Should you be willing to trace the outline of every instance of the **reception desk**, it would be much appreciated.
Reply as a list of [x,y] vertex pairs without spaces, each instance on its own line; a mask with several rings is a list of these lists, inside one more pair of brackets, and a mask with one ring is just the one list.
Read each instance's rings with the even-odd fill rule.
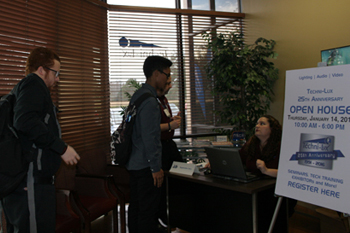
[[248,183],[241,183],[233,181],[216,178],[209,175],[198,175],[188,176],[165,172],[167,183],[168,211],[168,221],[171,227],[176,227],[193,233],[218,232],[222,233],[226,232],[253,233],[259,232],[257,203],[259,195],[273,195],[276,180],[273,178],[266,178]]

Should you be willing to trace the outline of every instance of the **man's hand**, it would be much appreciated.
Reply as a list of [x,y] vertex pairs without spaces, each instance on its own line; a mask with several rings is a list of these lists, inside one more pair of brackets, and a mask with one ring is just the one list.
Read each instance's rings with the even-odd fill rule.
[[154,186],[159,187],[157,188],[161,187],[161,186],[163,182],[164,177],[164,173],[162,169],[159,172],[153,173],[152,174],[154,181]]
[[176,116],[172,117],[172,121],[170,122],[171,126],[171,129],[176,129],[180,127],[181,123],[181,115],[180,117],[181,112],[178,112],[178,114]]
[[74,149],[73,147],[69,146],[68,146],[66,151],[61,157],[64,162],[68,165],[73,165],[77,164],[80,159],[80,157]]

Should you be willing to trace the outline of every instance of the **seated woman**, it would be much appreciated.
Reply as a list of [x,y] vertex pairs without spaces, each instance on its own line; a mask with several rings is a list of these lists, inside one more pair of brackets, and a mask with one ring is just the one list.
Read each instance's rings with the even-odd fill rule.
[[[281,144],[282,128],[279,122],[273,117],[269,115],[265,115],[258,119],[255,130],[255,133],[239,151],[242,161],[246,166],[247,171],[256,174],[264,174],[273,177],[277,177],[277,169],[279,161],[280,145]],[[210,167],[210,162],[205,167]]]
[[282,127],[278,121],[273,117],[269,115],[265,115],[258,119],[255,129],[255,133],[242,148],[239,152],[240,152],[241,158],[243,162],[246,165],[247,171],[257,174],[261,173],[270,176],[275,177],[277,176],[280,148],[282,133]]
[[[258,119],[255,130],[255,133],[240,150],[241,159],[246,165],[247,171],[257,174],[264,174],[273,177],[277,177],[279,159],[282,133],[282,127],[278,121],[273,117],[269,115],[265,115]],[[258,198],[258,220],[259,232],[268,232],[268,231],[277,202],[278,198],[274,196],[274,190],[270,190],[259,193]],[[273,232],[283,233],[284,232],[288,232],[288,226],[286,214],[288,209],[289,218],[293,213],[297,201],[292,199],[284,198],[275,224]]]

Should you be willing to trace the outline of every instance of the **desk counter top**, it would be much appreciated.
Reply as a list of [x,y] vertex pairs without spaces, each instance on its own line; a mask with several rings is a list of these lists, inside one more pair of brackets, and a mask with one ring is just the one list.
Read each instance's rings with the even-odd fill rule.
[[239,192],[243,193],[252,194],[271,188],[275,186],[276,180],[275,178],[265,177],[259,180],[253,181],[248,183],[244,183],[235,181],[222,179],[214,177],[212,175],[196,174],[191,176],[178,174],[165,171],[164,174],[169,177],[196,183],[225,189]]

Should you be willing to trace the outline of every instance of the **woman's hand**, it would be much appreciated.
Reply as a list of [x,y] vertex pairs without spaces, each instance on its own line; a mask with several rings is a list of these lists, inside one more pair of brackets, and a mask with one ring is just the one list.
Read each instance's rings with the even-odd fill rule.
[[278,169],[271,169],[267,168],[264,161],[259,159],[257,159],[256,164],[257,168],[262,172],[262,174],[268,175],[273,177],[277,177],[277,175]]
[[256,164],[257,168],[264,174],[266,174],[267,168],[264,161],[259,159],[257,159]]

